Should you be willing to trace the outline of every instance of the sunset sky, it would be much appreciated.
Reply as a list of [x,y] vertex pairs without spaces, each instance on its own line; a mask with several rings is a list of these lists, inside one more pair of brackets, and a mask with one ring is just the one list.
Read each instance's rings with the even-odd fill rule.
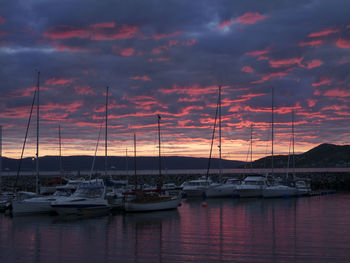
[[[36,82],[36,69],[40,70],[40,155],[58,155],[58,125],[61,124],[63,155],[93,155],[100,125],[104,121],[106,85],[110,87],[109,100],[109,155],[123,156],[133,150],[133,132],[137,137],[138,156],[157,156],[157,114],[161,115],[162,151],[164,155],[208,157],[218,93],[218,85],[222,85],[222,150],[224,159],[246,160],[249,146],[251,124],[253,124],[253,158],[256,159],[271,153],[271,90],[274,89],[275,111],[275,154],[287,154],[290,146],[292,110],[295,110],[295,152],[304,152],[321,143],[350,144],[350,2],[346,0],[242,1],[229,0],[215,1],[154,0],[114,1],[79,0],[15,0],[0,2],[0,123],[3,127],[3,156],[19,158],[23,142]],[[34,113],[24,156],[35,156],[36,136]],[[104,137],[102,135],[98,155],[104,155]],[[218,157],[218,141],[216,136],[213,157]]]

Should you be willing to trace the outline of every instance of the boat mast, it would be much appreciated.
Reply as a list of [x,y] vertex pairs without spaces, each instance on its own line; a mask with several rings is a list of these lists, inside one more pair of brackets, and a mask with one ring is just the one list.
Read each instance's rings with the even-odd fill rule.
[[61,130],[60,125],[58,126],[59,130],[59,169],[61,175],[62,173],[62,158],[61,143]]
[[158,180],[157,191],[160,193],[161,192],[162,184],[161,166],[161,146],[160,129],[160,122],[161,118],[159,114],[158,115],[158,139],[159,155],[158,162],[159,164],[159,176]]
[[106,104],[105,108],[106,106],[105,113],[105,178],[107,178],[107,145],[108,147],[107,142],[107,130],[108,114],[108,94],[109,88],[107,85],[106,90]]
[[251,124],[250,135],[250,166],[251,170],[253,168],[252,165],[253,167],[252,157],[253,141],[253,124]]
[[295,151],[294,146],[295,142],[294,125],[294,110],[292,110],[292,152],[293,156],[292,154],[293,175],[293,180],[295,180]]
[[36,144],[37,149],[36,156],[36,193],[39,193],[39,107],[40,103],[39,98],[40,98],[39,94],[40,88],[40,71],[38,71],[37,84],[37,146]]
[[272,167],[271,172],[273,177],[274,173],[274,88],[272,88],[272,126],[271,124],[272,128],[271,130],[272,132],[272,138],[271,155],[271,161]]
[[2,188],[2,127],[0,124],[0,192]]
[[212,135],[211,142],[210,153],[209,155],[208,164],[206,176],[206,181],[208,181],[209,177],[209,173],[211,161],[212,151],[214,139],[215,133],[216,124],[218,115],[219,101],[219,96],[218,98],[216,110],[214,123]]
[[222,153],[221,134],[221,84],[219,87],[219,172],[220,178],[221,180],[222,172]]
[[136,135],[134,132],[134,170],[135,186],[135,190],[137,190],[138,183],[136,169]]

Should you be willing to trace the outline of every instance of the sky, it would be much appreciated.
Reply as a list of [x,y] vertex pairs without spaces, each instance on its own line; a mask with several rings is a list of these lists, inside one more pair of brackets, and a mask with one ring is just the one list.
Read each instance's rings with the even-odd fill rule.
[[[0,0],[0,124],[3,130],[2,156],[16,158],[20,157],[37,80],[37,71],[40,71],[40,136],[39,156],[59,154],[58,125],[61,127],[62,155],[94,155],[99,133],[105,114],[106,87],[109,87],[108,106],[108,155],[133,155],[133,134],[136,133],[137,156],[158,156],[157,115],[161,115],[161,155],[176,156],[209,157],[218,93],[218,86],[222,85],[222,158],[246,161],[248,157],[252,125],[253,149],[253,160],[271,153],[272,96],[274,101],[274,154],[288,154],[291,148],[292,128],[292,111],[294,115],[295,153],[304,152],[322,143],[350,144],[350,2],[346,0],[293,0],[201,1],[167,0],[100,1],[92,0],[18,0],[10,1]],[[36,110],[34,107],[24,156],[36,156]],[[104,155],[104,129],[102,129],[97,155]],[[216,128],[213,149],[213,157],[218,157],[218,131]]]

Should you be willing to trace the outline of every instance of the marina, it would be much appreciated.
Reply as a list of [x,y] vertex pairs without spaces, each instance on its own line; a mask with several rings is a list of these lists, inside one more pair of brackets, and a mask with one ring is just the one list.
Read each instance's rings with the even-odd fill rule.
[[117,262],[288,262],[349,262],[350,226],[349,218],[350,194],[346,193],[301,198],[264,199],[260,198],[240,199],[207,199],[205,208],[200,200],[183,200],[181,206],[176,210],[163,211],[151,213],[116,213],[106,216],[82,219],[51,216],[41,216],[9,217],[0,214],[0,262]]

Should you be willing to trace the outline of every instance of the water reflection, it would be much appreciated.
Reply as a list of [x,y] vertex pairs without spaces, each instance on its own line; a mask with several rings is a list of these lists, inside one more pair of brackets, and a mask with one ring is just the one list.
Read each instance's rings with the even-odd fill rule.
[[207,207],[202,207],[202,201],[184,201],[182,206],[177,210],[152,213],[128,214],[120,214],[103,217],[80,220],[64,220],[50,216],[9,218],[0,214],[0,262],[350,262],[348,250],[350,246],[350,195],[339,195],[294,199],[247,199],[207,200]]

